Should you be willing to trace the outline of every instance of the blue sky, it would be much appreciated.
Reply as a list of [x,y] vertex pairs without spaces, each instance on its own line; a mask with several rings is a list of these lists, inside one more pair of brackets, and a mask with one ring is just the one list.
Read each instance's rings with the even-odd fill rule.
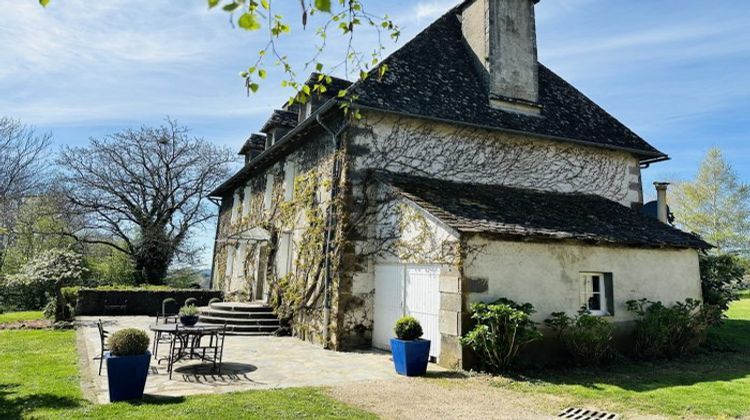
[[[238,73],[252,63],[265,40],[264,35],[231,28],[224,13],[207,11],[204,0],[179,1],[121,0],[95,2],[80,0],[54,0],[45,11],[33,0],[4,1],[0,15],[0,115],[15,117],[54,135],[55,146],[84,144],[90,136],[98,136],[141,124],[158,124],[167,115],[192,128],[193,134],[237,150],[248,135],[260,127],[274,107],[279,107],[291,93],[278,88],[278,78],[272,74],[257,94],[247,97]],[[673,160],[655,165],[643,173],[648,197],[652,180],[692,177],[704,153],[713,145],[721,148],[744,180],[750,179],[750,71],[750,30],[750,2],[733,0],[542,0],[536,8],[540,60],[662,151],[668,153]],[[458,1],[428,0],[410,1],[364,1],[377,13],[388,12],[403,28],[399,43],[385,42],[389,52],[401,45]],[[292,62],[303,63],[308,57],[309,30],[295,35],[283,43]],[[276,1],[287,6],[279,12],[298,20],[297,1]],[[334,38],[324,62],[331,63],[341,57],[335,53],[342,41]],[[377,44],[373,34],[364,34],[358,39],[363,50]],[[195,236],[198,243],[211,244],[213,226]],[[210,263],[210,245],[202,261]]]

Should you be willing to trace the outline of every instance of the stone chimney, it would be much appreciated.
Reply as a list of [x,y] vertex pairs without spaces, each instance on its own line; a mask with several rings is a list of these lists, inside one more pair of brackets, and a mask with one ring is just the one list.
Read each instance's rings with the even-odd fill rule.
[[478,62],[486,71],[486,80],[489,91],[490,105],[496,108],[528,114],[539,114],[540,109],[538,102],[538,66],[534,6],[540,0],[474,0],[461,10],[462,31],[466,41],[474,53]]
[[669,214],[667,202],[667,189],[670,184],[666,182],[654,182],[657,192],[657,216],[658,220],[666,224],[670,223],[669,222]]

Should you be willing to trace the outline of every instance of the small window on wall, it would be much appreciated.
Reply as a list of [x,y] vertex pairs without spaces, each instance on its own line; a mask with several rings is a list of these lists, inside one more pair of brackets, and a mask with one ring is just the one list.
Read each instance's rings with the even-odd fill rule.
[[264,195],[264,208],[266,212],[270,211],[272,204],[273,196],[274,180],[274,176],[271,174],[266,174],[266,185]]
[[242,207],[242,218],[246,217],[250,214],[250,210],[252,193],[252,189],[250,186],[246,186],[244,189]]
[[284,200],[289,201],[293,200],[294,196],[294,185],[296,174],[296,165],[294,160],[289,159],[285,164],[284,169]]
[[240,200],[240,196],[239,192],[235,192],[233,196],[230,223],[234,224],[238,221],[240,209],[241,202]]
[[293,240],[291,232],[283,232],[279,235],[277,255],[276,258],[278,277],[285,277],[291,270],[293,254]]
[[592,315],[599,316],[614,316],[613,283],[611,273],[586,272],[588,273],[581,273],[581,306],[586,308]]

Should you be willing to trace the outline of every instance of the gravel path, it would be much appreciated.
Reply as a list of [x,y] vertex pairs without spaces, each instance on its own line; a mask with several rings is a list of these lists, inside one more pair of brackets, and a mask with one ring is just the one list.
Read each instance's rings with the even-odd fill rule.
[[552,418],[561,410],[567,407],[565,398],[555,396],[521,393],[502,388],[490,386],[487,380],[481,377],[468,377],[453,373],[445,373],[442,378],[400,378],[394,381],[379,381],[329,388],[328,392],[334,398],[374,413],[388,419],[515,419]]

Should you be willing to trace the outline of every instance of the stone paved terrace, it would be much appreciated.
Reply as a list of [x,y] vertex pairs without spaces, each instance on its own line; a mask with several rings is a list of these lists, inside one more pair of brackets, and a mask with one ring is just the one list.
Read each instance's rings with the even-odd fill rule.
[[[166,370],[166,361],[157,364],[153,357],[145,392],[152,395],[169,396],[182,396],[206,393],[218,393],[262,389],[310,386],[333,386],[367,381],[404,380],[395,373],[389,353],[379,351],[353,352],[339,352],[329,351],[292,337],[261,336],[257,337],[227,336],[225,344],[224,364],[221,375],[212,373],[210,365],[191,360],[177,363],[171,381]],[[79,359],[81,365],[83,388],[87,397],[100,403],[108,402],[106,363],[101,376],[98,375],[98,360],[92,359],[99,354],[99,339],[96,322],[99,317],[79,317],[77,335]],[[118,317],[101,317],[106,329],[111,332],[128,327],[134,327],[148,331],[148,326],[156,321],[153,317],[139,316],[122,316]],[[444,370],[431,363],[429,369],[436,371]],[[159,351],[160,355],[168,351],[165,345]],[[152,341],[154,335],[149,331]]]

